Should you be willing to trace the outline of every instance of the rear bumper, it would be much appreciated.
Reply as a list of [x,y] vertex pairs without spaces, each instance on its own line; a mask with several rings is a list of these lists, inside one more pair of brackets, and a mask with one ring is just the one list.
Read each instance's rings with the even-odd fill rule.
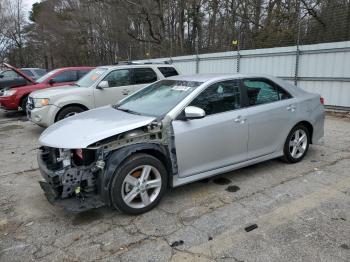
[[313,130],[312,143],[315,144],[319,144],[320,139],[324,136],[324,130],[325,116],[325,112],[323,106],[319,106],[321,107],[316,111],[316,109],[313,115],[313,116],[315,120],[313,124]]

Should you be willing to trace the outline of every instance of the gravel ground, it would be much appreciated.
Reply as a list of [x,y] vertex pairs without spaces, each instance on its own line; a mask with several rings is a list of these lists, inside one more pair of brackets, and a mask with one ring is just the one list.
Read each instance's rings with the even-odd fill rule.
[[[350,261],[350,118],[331,115],[327,116],[325,137],[320,144],[311,146],[308,155],[301,163],[289,165],[277,160],[265,162],[211,179],[202,181],[174,189],[167,193],[160,205],[150,212],[137,216],[128,216],[106,208],[102,208],[74,215],[49,204],[37,183],[41,178],[37,169],[36,158],[37,138],[43,130],[29,122],[21,115],[4,115],[0,114],[0,261],[194,261]],[[258,227],[246,233],[245,228],[255,224]]]

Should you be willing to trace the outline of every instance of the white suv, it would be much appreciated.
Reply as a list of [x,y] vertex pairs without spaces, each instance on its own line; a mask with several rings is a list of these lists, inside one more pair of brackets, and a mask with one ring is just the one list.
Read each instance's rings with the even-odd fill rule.
[[178,75],[178,72],[173,65],[167,64],[141,64],[129,63],[125,65],[104,66],[99,67],[91,71],[82,78],[74,85],[36,91],[30,94],[27,105],[27,113],[29,120],[43,127],[47,127],[60,120],[78,113],[94,108],[111,104],[115,104],[130,94],[144,87],[148,84],[167,77]]

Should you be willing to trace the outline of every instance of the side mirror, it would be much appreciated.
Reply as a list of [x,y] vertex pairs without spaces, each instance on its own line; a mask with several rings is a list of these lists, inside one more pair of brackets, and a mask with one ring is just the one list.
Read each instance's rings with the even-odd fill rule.
[[186,119],[198,119],[206,117],[204,116],[206,115],[204,110],[198,107],[192,106],[187,106],[184,111]]
[[50,85],[52,85],[56,82],[55,81],[54,79],[50,79],[49,82]]
[[101,81],[97,86],[96,88],[102,90],[105,88],[108,88],[109,86],[109,85],[108,81]]

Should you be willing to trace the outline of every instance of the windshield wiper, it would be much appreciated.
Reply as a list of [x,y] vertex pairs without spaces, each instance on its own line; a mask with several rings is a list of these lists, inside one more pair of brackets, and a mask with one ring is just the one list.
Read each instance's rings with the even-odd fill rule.
[[117,107],[116,105],[112,107],[114,108],[121,111],[133,114],[140,115],[142,115],[140,113],[133,111],[129,109],[122,108],[118,106]]

